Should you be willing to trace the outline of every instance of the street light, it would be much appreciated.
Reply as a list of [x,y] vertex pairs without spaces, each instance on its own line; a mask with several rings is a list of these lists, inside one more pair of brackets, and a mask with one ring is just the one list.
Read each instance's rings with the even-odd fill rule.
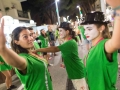
[[58,25],[60,25],[60,23],[59,12],[57,2],[60,0],[55,0],[56,10],[58,21]]

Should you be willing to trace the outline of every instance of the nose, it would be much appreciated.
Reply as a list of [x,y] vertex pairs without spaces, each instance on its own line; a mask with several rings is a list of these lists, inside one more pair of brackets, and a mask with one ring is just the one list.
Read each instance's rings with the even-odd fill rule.
[[31,41],[33,41],[33,39],[34,41],[33,36],[29,36],[28,40],[29,39]]

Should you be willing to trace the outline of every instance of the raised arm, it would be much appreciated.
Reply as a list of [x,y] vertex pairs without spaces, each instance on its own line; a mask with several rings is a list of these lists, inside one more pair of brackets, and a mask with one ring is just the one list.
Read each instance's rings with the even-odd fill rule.
[[45,48],[41,48],[36,50],[36,52],[59,52],[60,51],[58,47],[54,46],[50,46],[52,47]]
[[107,53],[111,53],[119,49],[120,49],[120,0],[106,0],[108,4],[112,6],[114,8],[118,7],[119,5],[119,9],[116,10],[116,15],[114,21],[114,28],[112,38],[105,43],[105,49]]
[[0,56],[2,56],[2,57],[5,61],[5,62],[14,67],[18,68],[20,70],[25,70],[27,65],[26,62],[26,60],[18,55],[12,50],[7,48],[5,45],[6,39],[5,41],[4,30],[4,21],[3,19],[1,24],[0,31]]

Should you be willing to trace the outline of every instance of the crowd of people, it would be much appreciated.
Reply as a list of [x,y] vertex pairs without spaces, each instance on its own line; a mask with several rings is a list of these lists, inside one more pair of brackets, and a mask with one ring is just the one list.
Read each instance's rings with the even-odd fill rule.
[[[117,59],[118,52],[120,56],[120,1],[118,0],[106,0],[109,5],[112,6],[115,11],[114,25],[114,29],[111,37],[109,30],[108,25],[109,22],[105,20],[103,12],[97,11],[90,13],[86,13],[85,20],[79,26],[76,22],[74,28],[70,23],[66,22],[62,22],[56,31],[56,32],[53,31],[49,25],[48,27],[48,31],[43,30],[45,29],[40,30],[40,35],[36,35],[35,31],[30,26],[29,28],[23,27],[18,27],[13,30],[11,36],[11,48],[6,47],[6,38],[4,34],[4,19],[2,18],[1,17],[0,35],[0,71],[4,74],[6,78],[5,82],[6,84],[7,90],[11,90],[17,86],[13,85],[12,86],[12,81],[10,71],[13,67],[14,70],[21,82],[24,86],[24,90],[53,90],[53,87],[51,77],[48,68],[49,64],[50,65],[48,61],[52,55],[56,57],[56,52],[61,52],[62,57],[68,77],[72,82],[76,90],[117,90],[116,84],[117,80],[118,70],[118,57]],[[79,57],[78,49],[78,45],[82,45],[81,42],[85,42],[88,53],[83,60]],[[58,39],[63,43],[60,43],[58,47],[55,44],[56,39]],[[81,36],[84,40],[85,41],[81,41]],[[51,55],[49,53],[53,53]]]

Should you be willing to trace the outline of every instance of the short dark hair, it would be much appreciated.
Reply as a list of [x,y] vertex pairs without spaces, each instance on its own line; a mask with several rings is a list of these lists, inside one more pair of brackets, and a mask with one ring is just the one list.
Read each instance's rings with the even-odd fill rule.
[[33,30],[33,28],[31,27],[26,28],[29,30]]
[[65,31],[69,30],[69,35],[71,35],[74,40],[75,38],[75,41],[77,41],[76,34],[75,36],[75,31],[73,31],[73,28],[71,24],[67,22],[61,22],[60,26],[59,27],[59,28],[63,28]]

